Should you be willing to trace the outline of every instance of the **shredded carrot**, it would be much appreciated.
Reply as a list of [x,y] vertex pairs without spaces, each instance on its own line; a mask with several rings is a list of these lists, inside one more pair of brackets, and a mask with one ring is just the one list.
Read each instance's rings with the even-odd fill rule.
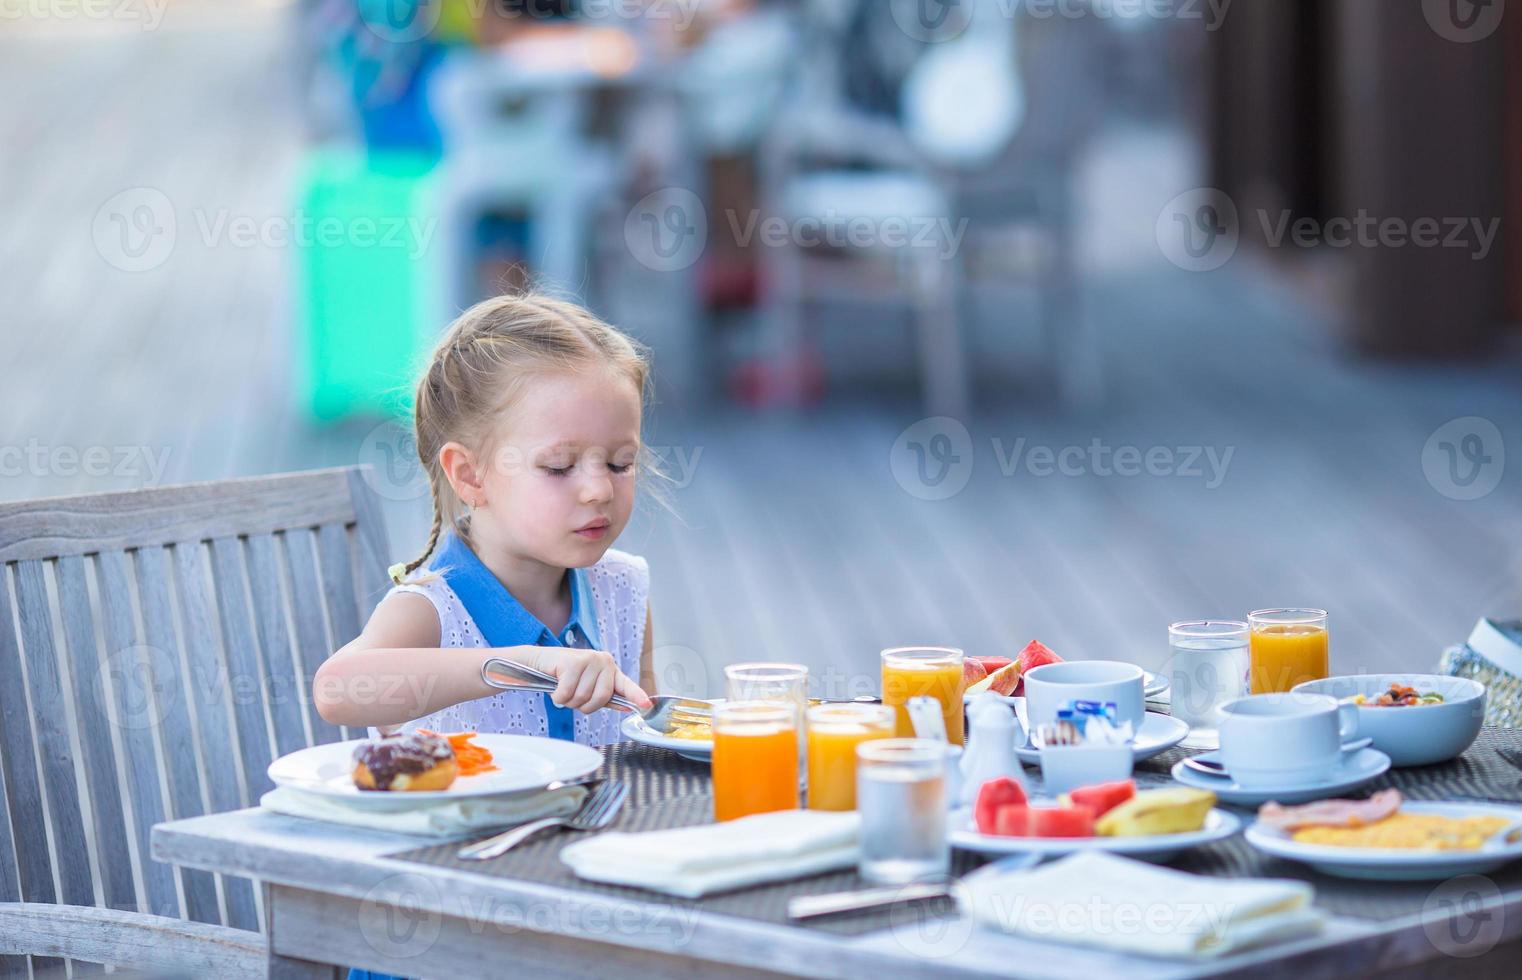
[[471,743],[477,733],[471,732],[462,732],[442,736],[448,741],[455,753],[458,772],[459,776],[469,776],[498,770],[488,749]]

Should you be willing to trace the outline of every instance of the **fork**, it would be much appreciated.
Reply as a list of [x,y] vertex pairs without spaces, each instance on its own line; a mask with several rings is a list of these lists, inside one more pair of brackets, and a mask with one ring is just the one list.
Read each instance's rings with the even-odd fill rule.
[[[706,721],[712,717],[712,701],[668,695],[651,695],[652,708],[642,709],[622,696],[614,694],[610,699],[610,704],[624,708],[640,716],[651,729],[667,734],[675,721]],[[552,675],[502,658],[490,658],[482,664],[481,675],[483,682],[500,689],[553,692],[560,682]],[[508,683],[491,676],[495,673],[518,677],[519,683]]]
[[582,803],[575,814],[568,817],[551,817],[533,821],[460,849],[457,853],[457,858],[469,860],[484,860],[497,857],[541,831],[557,827],[580,831],[600,830],[612,822],[627,797],[628,786],[617,779],[607,779],[598,784]]

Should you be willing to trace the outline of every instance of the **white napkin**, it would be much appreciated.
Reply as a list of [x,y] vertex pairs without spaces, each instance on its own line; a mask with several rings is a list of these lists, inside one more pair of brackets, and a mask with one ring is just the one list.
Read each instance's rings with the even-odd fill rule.
[[260,801],[261,807],[279,813],[329,822],[422,836],[449,837],[510,827],[543,817],[572,815],[579,807],[589,791],[584,785],[572,785],[542,792],[492,797],[469,797],[454,801],[432,802],[396,811],[381,811],[360,809],[329,798],[315,795],[290,787],[279,787],[265,794]]
[[1189,874],[1098,851],[1085,851],[1031,870],[1019,872],[977,871],[962,880],[961,909],[985,925],[1029,938],[1098,946],[1156,956],[1191,958],[1215,957],[1254,944],[1300,937],[1318,932],[1324,923],[1324,913],[1310,906],[1314,890],[1306,882],[1271,879],[1221,879]]
[[858,813],[790,810],[755,815],[721,823],[642,833],[606,833],[573,843],[560,850],[560,857],[580,878],[633,886],[687,898],[846,867],[858,861]]

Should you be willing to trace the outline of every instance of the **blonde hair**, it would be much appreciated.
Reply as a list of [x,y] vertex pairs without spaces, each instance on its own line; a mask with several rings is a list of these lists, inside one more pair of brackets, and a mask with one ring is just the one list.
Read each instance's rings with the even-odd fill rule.
[[455,527],[463,536],[469,533],[463,506],[442,470],[438,456],[442,447],[453,440],[487,451],[492,422],[510,402],[523,381],[537,373],[597,367],[623,375],[634,384],[644,408],[650,377],[648,354],[640,344],[580,306],[535,292],[486,299],[465,311],[450,326],[434,350],[415,390],[414,430],[417,453],[429,480],[433,509],[432,525],[424,551],[413,561],[391,567],[391,578],[399,583],[433,554],[445,525]]

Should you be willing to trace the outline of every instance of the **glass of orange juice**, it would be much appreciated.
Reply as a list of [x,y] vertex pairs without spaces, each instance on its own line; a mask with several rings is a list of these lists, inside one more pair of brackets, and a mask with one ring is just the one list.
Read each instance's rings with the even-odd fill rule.
[[724,821],[759,813],[799,808],[799,762],[798,743],[799,713],[796,705],[788,701],[726,701],[715,706],[712,723],[714,739],[712,775],[716,821]]
[[866,741],[893,737],[897,728],[894,708],[880,704],[858,703],[812,705],[806,712],[808,791],[808,808],[818,810],[847,811],[856,809],[857,746]]
[[1284,608],[1253,611],[1249,616],[1250,694],[1289,692],[1297,684],[1310,680],[1324,679],[1329,676],[1328,612],[1319,609]]
[[907,647],[882,650],[882,704],[893,706],[896,712],[896,735],[902,738],[913,737],[914,731],[905,705],[910,698],[922,695],[930,696],[940,703],[948,739],[951,745],[964,744],[963,698],[965,683],[963,671],[964,653],[961,649],[929,647]]

